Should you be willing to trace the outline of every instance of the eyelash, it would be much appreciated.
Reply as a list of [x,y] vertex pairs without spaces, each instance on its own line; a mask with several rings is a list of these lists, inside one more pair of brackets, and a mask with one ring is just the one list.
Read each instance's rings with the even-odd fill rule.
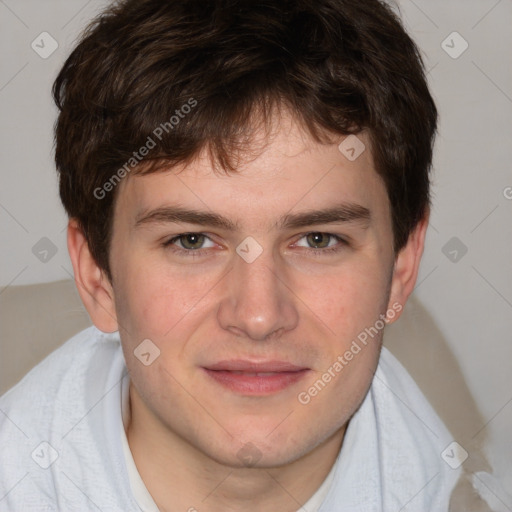
[[[205,233],[197,232],[186,232],[178,235],[168,240],[162,244],[163,247],[169,249],[174,253],[188,257],[194,258],[203,256],[203,253],[208,251],[208,249],[182,249],[174,245],[174,242],[188,235],[202,235],[209,239],[210,239]],[[349,245],[348,242],[339,236],[331,233],[313,231],[303,234],[300,239],[312,234],[317,234],[326,235],[336,240],[339,243],[333,247],[325,248],[321,249],[307,248],[305,250],[312,255],[317,256],[325,255],[326,253],[333,254],[341,251],[343,247]]]

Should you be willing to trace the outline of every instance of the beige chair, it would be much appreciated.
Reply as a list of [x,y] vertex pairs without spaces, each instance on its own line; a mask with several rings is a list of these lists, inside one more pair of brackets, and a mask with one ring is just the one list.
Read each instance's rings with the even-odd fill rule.
[[51,283],[22,286],[9,286],[0,291],[0,395],[16,383],[34,366],[74,334],[92,324],[76,290],[75,284],[71,279]]

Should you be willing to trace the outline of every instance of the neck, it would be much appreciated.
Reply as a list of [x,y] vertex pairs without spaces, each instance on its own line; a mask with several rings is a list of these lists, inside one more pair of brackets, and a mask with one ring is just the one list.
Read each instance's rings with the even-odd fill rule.
[[345,426],[309,453],[290,463],[279,467],[257,468],[235,468],[217,462],[166,427],[146,408],[134,387],[130,383],[130,406],[131,412],[127,428],[128,443],[140,476],[161,512],[195,511],[200,512],[234,512],[250,510],[256,512],[274,510],[294,512],[300,509],[318,489],[329,473],[341,448]]

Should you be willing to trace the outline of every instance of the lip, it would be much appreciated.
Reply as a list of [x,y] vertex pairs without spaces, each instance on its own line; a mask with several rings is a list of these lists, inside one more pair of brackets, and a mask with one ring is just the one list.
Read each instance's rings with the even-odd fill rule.
[[295,365],[285,361],[276,360],[262,361],[259,362],[246,360],[237,359],[235,360],[224,360],[204,367],[207,369],[217,371],[229,371],[252,372],[256,373],[261,372],[292,372],[307,369],[307,367]]
[[309,372],[309,368],[295,365],[285,361],[268,361],[258,362],[243,360],[224,360],[202,368],[209,377],[219,384],[228,389],[243,395],[262,396],[276,393],[285,389],[302,379]]

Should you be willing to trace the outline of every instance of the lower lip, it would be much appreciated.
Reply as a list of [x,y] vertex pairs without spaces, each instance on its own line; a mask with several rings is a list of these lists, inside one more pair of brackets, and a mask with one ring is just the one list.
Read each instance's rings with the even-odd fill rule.
[[278,372],[267,375],[254,375],[243,373],[235,373],[231,371],[211,370],[203,368],[208,375],[217,382],[230,390],[246,395],[260,396],[275,393],[283,390],[302,379],[310,371],[306,369],[298,371],[288,372]]

